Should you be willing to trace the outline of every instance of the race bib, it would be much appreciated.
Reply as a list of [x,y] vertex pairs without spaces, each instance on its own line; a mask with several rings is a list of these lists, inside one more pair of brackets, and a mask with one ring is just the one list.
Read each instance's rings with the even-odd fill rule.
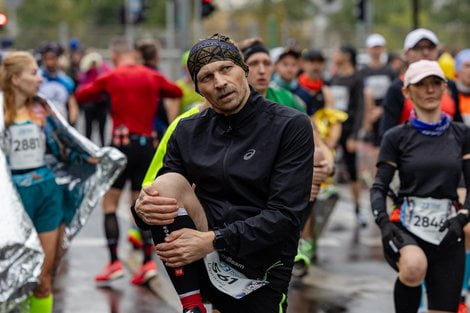
[[330,87],[330,89],[334,97],[335,104],[335,108],[342,111],[347,112],[349,105],[349,91],[347,87],[343,86],[334,85]]
[[268,284],[268,281],[260,280],[255,280],[247,278],[245,275],[232,268],[230,265],[225,262],[220,260],[218,252],[212,252],[204,257],[204,262],[212,285],[222,292],[236,299],[240,299],[254,291]]
[[401,208],[401,214],[400,219],[403,225],[412,233],[422,239],[432,244],[439,245],[441,241],[447,233],[447,229],[440,233],[439,228],[444,224],[446,220],[456,215],[456,211],[451,201],[447,199],[421,198],[417,197],[408,197],[405,200]]
[[365,83],[366,87],[370,89],[375,100],[379,100],[384,98],[387,91],[391,83],[391,79],[386,75],[373,75],[375,76],[370,76],[366,78]]
[[13,125],[9,127],[10,139],[9,163],[12,170],[21,170],[40,167],[45,165],[45,141],[43,133],[41,129],[38,125],[31,123],[18,125]]

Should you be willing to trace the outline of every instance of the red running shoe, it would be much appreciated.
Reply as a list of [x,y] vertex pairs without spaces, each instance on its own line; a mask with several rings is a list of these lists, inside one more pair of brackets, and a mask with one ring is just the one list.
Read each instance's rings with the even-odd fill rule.
[[100,274],[99,274],[95,277],[95,281],[98,282],[106,282],[114,280],[120,278],[124,276],[124,269],[120,260],[116,260],[116,261],[107,264],[103,269]]
[[463,300],[461,303],[460,301],[458,308],[457,313],[469,313],[468,308],[465,302]]
[[153,277],[157,276],[157,270],[156,263],[153,261],[148,261],[139,268],[135,274],[131,281],[132,284],[137,285],[142,285],[149,281]]

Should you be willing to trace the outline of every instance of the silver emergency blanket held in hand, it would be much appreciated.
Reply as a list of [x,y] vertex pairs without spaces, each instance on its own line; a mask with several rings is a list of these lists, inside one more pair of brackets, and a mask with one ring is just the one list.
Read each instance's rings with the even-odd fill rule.
[[[53,170],[57,184],[62,187],[64,195],[64,209],[70,216],[63,245],[67,247],[72,239],[86,223],[93,209],[101,198],[124,168],[126,164],[126,158],[121,152],[114,148],[108,147],[100,148],[83,136],[66,122],[52,103],[40,98],[48,112],[47,121],[54,130],[54,136],[61,150],[70,152],[81,157],[63,160],[53,155],[46,154],[46,165]],[[3,116],[3,95],[0,94],[0,204],[1,216],[0,221],[0,312],[9,312],[33,290],[37,282],[44,256],[39,241],[38,236],[31,221],[27,215],[17,194],[8,169],[5,153],[8,142],[5,135]],[[91,159],[98,159],[96,164],[82,161]]]

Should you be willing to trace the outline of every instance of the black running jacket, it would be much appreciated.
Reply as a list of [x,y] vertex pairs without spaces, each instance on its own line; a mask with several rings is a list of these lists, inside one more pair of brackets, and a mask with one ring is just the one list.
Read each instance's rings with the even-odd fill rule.
[[218,229],[227,245],[226,252],[220,253],[221,257],[252,278],[267,279],[275,289],[285,291],[289,281],[302,225],[308,213],[310,191],[312,182],[314,145],[312,127],[308,116],[264,98],[255,91],[251,91],[250,97],[241,111],[233,115],[225,116],[209,109],[180,121],[169,142],[163,166],[159,171],[159,175],[171,172],[179,173],[196,185],[196,194],[206,212],[210,229]]

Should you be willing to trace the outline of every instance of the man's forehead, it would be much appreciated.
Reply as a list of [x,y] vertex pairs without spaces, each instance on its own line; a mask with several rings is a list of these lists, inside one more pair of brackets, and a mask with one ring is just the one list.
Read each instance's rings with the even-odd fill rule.
[[207,64],[202,67],[198,73],[197,77],[198,76],[199,76],[214,72],[222,66],[227,65],[234,65],[236,64],[229,60],[222,60],[218,61],[215,61]]

